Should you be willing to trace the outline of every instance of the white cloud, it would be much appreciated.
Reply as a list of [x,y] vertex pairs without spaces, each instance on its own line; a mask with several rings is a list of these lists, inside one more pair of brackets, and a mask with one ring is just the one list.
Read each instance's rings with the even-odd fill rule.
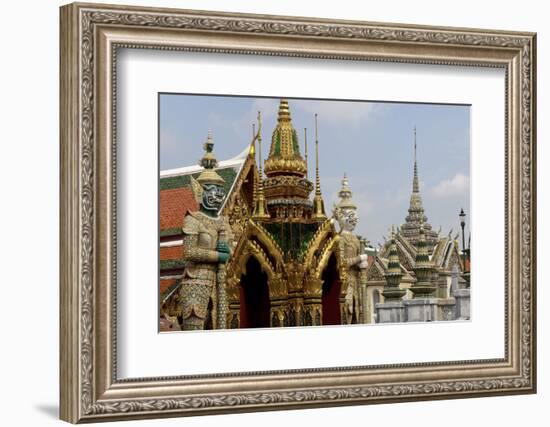
[[180,135],[172,129],[167,127],[161,127],[159,140],[161,152],[168,149],[172,149],[183,143]]
[[[252,135],[252,124],[257,124],[257,119],[258,111],[261,111],[263,127],[267,121],[269,123],[276,120],[279,101],[275,99],[265,98],[256,98],[248,110],[238,120],[231,120],[230,125],[236,133],[242,132],[242,129],[250,129],[250,135]],[[263,134],[269,133],[267,129],[264,126]]]
[[381,110],[383,106],[374,103],[358,102],[307,102],[296,104],[296,107],[306,112],[318,114],[320,120],[324,122],[342,124],[342,123],[355,124],[363,122],[372,116],[372,114]]
[[453,178],[446,180],[441,181],[441,182],[431,189],[431,193],[433,196],[442,198],[445,197],[454,196],[466,193],[469,189],[469,177],[461,173],[457,173]]
[[254,116],[257,114],[257,111],[262,111],[262,115],[273,119],[276,118],[279,104],[279,99],[263,98],[256,98],[250,110]]

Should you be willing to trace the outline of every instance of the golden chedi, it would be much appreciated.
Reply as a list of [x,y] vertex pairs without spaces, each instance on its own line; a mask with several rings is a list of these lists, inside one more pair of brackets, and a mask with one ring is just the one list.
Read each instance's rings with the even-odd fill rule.
[[282,98],[279,108],[277,125],[273,132],[269,156],[265,162],[265,172],[266,176],[263,186],[268,207],[272,219],[281,220],[301,220],[311,217],[313,203],[309,200],[309,196],[313,189],[313,185],[307,178],[307,164],[300,152],[297,133],[292,124],[288,101]]

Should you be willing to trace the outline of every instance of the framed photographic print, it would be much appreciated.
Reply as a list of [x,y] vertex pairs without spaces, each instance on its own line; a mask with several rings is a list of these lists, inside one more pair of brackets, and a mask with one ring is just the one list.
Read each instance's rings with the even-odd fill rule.
[[144,418],[525,393],[536,391],[536,334],[535,34],[514,32],[101,5],[73,4],[61,7],[61,419],[72,422]]

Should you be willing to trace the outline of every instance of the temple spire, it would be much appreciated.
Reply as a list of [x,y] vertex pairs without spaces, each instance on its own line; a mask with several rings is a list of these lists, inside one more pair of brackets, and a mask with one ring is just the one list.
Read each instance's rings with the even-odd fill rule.
[[305,174],[306,180],[308,177],[308,154],[307,135],[307,128],[304,128],[304,144],[305,156],[306,172],[306,176]]
[[418,170],[417,161],[417,136],[416,125],[414,128],[414,135],[413,140],[414,144],[413,167],[413,185],[411,197],[410,199],[409,216],[413,213],[418,215],[417,222],[426,222],[427,220],[424,215],[424,210],[420,193],[419,186]]
[[412,192],[410,198],[410,204],[408,210],[408,214],[406,217],[405,222],[401,227],[401,232],[402,236],[407,238],[413,245],[417,246],[420,240],[420,228],[423,228],[427,245],[430,251],[434,246],[438,237],[437,232],[433,231],[424,210],[419,184],[419,177],[417,161],[417,130],[415,125],[413,132],[413,175]]
[[417,144],[416,125],[414,128],[414,162],[413,183],[413,192],[415,193],[419,193],[418,171],[417,164]]
[[257,138],[256,135],[255,125],[253,122],[252,127],[252,140],[249,149],[249,156],[253,158],[255,157],[256,150],[255,149],[255,143]]
[[317,119],[319,115],[315,114],[315,139],[316,161],[316,169],[315,194],[313,203],[313,218],[318,220],[322,220],[326,219],[326,216],[324,208],[324,202],[322,198],[320,186],[319,166],[318,151],[318,147],[319,143],[318,138],[318,126]]
[[253,214],[254,219],[265,219],[269,218],[266,202],[264,194],[263,184],[262,153],[262,146],[261,127],[262,129],[261,113],[262,112],[258,111],[258,131],[254,139],[258,139],[258,153],[259,157],[258,174],[259,175],[256,193],[254,209]]
[[316,197],[321,195],[320,184],[319,167],[318,152],[318,124],[317,120],[318,116],[319,115],[315,114],[315,136],[316,158],[316,176],[315,189],[315,193]]
[[[258,135],[256,132],[255,125],[256,124],[252,123],[252,138],[249,149],[249,157],[253,159],[255,159],[256,155],[256,141],[258,137]],[[257,180],[254,180],[253,191],[253,206],[255,206],[257,202],[258,188],[258,184]]]
[[289,102],[285,99],[280,99],[277,123],[271,137],[271,143],[267,158],[262,165],[265,176],[262,181],[262,187],[269,212],[271,222],[297,222],[318,222],[315,216],[314,203],[311,199],[311,194],[314,189],[313,183],[308,180],[306,175],[308,171],[307,163],[300,150],[300,143],[297,130],[293,127]]
[[284,175],[295,175],[301,177],[305,177],[306,167],[306,162],[301,156],[297,133],[293,126],[288,101],[281,98],[279,106],[277,124],[272,136],[272,140],[269,154],[265,164],[265,172],[267,176]]

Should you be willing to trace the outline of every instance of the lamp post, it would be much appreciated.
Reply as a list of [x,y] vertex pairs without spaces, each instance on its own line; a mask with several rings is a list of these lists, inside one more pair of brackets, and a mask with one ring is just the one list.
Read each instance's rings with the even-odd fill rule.
[[463,267],[465,270],[466,266],[466,259],[465,236],[464,232],[465,224],[465,220],[466,214],[465,214],[463,209],[461,208],[460,214],[459,214],[461,230],[462,230],[462,247],[463,251],[462,252]]
[[466,282],[466,286],[469,287],[470,285],[470,275],[469,268],[467,268],[466,260],[469,255],[469,250],[466,249],[465,242],[465,235],[464,231],[465,225],[465,219],[466,215],[461,207],[460,215],[459,213],[460,224],[462,232],[462,246],[463,250],[462,253],[463,267],[464,271],[463,276]]

